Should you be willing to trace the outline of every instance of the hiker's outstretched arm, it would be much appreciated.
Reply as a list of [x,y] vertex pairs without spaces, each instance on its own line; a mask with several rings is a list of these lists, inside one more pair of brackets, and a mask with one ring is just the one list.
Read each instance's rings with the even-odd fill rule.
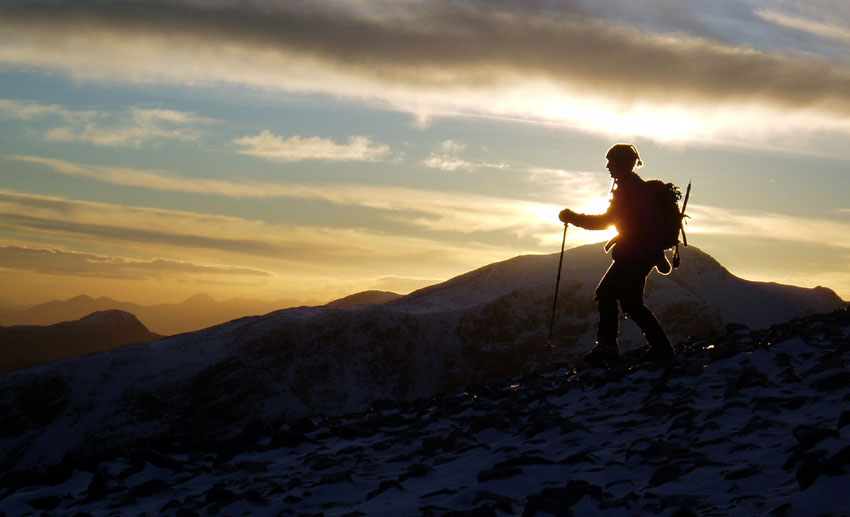
[[561,212],[560,219],[564,222],[590,230],[603,230],[615,224],[614,218],[612,217],[610,207],[608,211],[602,214],[584,214],[574,212],[568,209]]

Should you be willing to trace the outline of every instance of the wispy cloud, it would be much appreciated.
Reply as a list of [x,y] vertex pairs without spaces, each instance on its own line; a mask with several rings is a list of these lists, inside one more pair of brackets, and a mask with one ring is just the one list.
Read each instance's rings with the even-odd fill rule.
[[688,210],[693,219],[688,227],[688,232],[750,238],[760,240],[772,240],[793,243],[802,243],[819,245],[832,248],[850,249],[850,241],[843,237],[850,234],[850,222],[836,220],[793,216],[784,214],[714,207],[702,205],[689,205]]
[[97,111],[89,111],[73,110],[61,105],[51,104],[45,104],[32,101],[19,100],[15,99],[0,99],[0,118],[13,119],[17,119],[27,121],[47,117],[58,117],[62,119],[73,121],[89,121],[95,119],[99,115]]
[[142,280],[147,279],[159,279],[176,275],[187,276],[244,276],[271,277],[271,273],[258,269],[233,266],[223,266],[205,265],[160,258],[149,260],[142,260],[123,257],[109,256],[50,248],[39,248],[16,246],[0,246],[0,268],[4,268],[53,275],[64,275]]
[[346,144],[339,144],[330,139],[323,138],[318,136],[305,138],[297,135],[286,138],[275,135],[270,131],[266,130],[255,136],[244,136],[233,141],[236,145],[243,147],[238,152],[242,154],[254,156],[277,162],[295,162],[309,160],[336,161],[363,161],[370,162],[379,161],[389,156],[391,151],[389,146],[385,144],[376,144],[370,138],[363,136],[351,136]]
[[42,132],[43,137],[49,141],[90,143],[98,146],[111,147],[141,146],[149,143],[173,140],[188,141],[197,141],[204,133],[199,127],[208,124],[213,121],[192,113],[158,108],[135,108],[119,111],[89,110],[74,110],[64,106],[12,99],[0,99],[0,118],[16,119],[29,122],[39,120],[45,121],[51,126]]
[[807,18],[797,13],[792,14],[772,9],[757,9],[753,12],[763,19],[772,23],[825,38],[829,38],[845,42],[850,42],[850,28],[849,26],[832,23],[830,21]]
[[[504,249],[480,244],[453,245],[445,242],[407,235],[395,235],[356,228],[305,226],[272,223],[229,216],[69,200],[55,197],[24,194],[0,190],[0,228],[13,232],[78,242],[96,241],[102,245],[114,244],[149,253],[160,251],[167,257],[179,250],[204,250],[215,252],[217,257],[252,257],[288,266],[291,274],[314,274],[327,270],[381,270],[391,265],[406,264],[405,268],[433,271],[459,264],[472,265],[489,258],[503,257]],[[444,258],[439,265],[428,263],[436,254]]]
[[460,157],[461,153],[466,149],[467,145],[450,139],[443,142],[438,145],[436,150],[430,153],[427,159],[422,162],[426,167],[440,169],[445,171],[472,170],[484,168],[504,169],[510,167],[504,163],[493,163],[482,161],[473,161]]
[[[367,2],[204,3],[157,0],[150,2],[103,3],[95,0],[69,3],[13,2],[0,7],[5,42],[0,43],[0,63],[59,69],[77,78],[193,84],[214,81],[299,93],[323,93],[407,111],[422,119],[447,114],[481,114],[557,122],[604,134],[611,130],[665,140],[735,141],[752,134],[747,145],[762,145],[779,135],[792,142],[803,133],[850,132],[850,71],[843,64],[809,55],[785,55],[675,32],[655,33],[604,20],[585,9],[525,4],[469,2],[402,3],[382,10]],[[278,159],[288,159],[287,140],[263,134],[253,137],[258,150],[284,145]]]
[[[115,184],[159,190],[223,196],[237,198],[281,198],[318,200],[340,205],[362,207],[386,212],[385,216],[389,219],[433,231],[462,233],[466,234],[485,231],[507,231],[528,236],[535,234],[543,223],[540,219],[542,214],[550,213],[544,218],[555,221],[556,209],[545,203],[459,192],[450,192],[394,186],[347,184],[330,184],[318,185],[291,183],[245,182],[198,178],[183,178],[166,172],[90,165],[42,157],[11,155],[4,158],[47,166],[59,173]],[[575,192],[567,198],[577,201]]]

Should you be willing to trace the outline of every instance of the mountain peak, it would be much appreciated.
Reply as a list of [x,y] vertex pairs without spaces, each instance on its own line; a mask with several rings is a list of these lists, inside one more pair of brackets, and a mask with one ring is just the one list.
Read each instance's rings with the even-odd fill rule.
[[336,307],[351,307],[359,305],[379,305],[402,298],[402,295],[394,292],[375,290],[369,290],[350,295],[333,301],[326,304],[327,306]]
[[181,303],[181,305],[198,304],[213,304],[218,303],[213,297],[206,293],[198,293],[188,298]]

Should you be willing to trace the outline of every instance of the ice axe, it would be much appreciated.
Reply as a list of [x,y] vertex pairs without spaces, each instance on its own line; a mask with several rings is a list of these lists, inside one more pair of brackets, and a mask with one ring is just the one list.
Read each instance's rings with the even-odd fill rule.
[[547,352],[553,348],[552,340],[558,295],[563,259],[568,223],[565,223],[559,261],[553,302],[547,344],[546,342]]

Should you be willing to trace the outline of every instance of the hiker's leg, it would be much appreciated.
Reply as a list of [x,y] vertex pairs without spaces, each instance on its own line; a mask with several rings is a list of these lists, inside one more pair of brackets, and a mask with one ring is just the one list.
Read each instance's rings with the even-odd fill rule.
[[597,287],[595,294],[595,299],[598,305],[599,317],[597,336],[597,346],[602,347],[607,351],[614,354],[618,354],[619,313],[618,306],[619,287],[622,267],[615,261],[609,268]]
[[617,301],[614,299],[603,298],[598,300],[599,318],[596,341],[598,345],[612,350],[618,350],[619,316]]
[[663,329],[655,316],[646,306],[643,302],[643,295],[647,275],[653,266],[648,264],[634,263],[630,269],[627,276],[622,283],[623,289],[620,305],[624,313],[637,324],[643,333],[651,349],[666,355],[672,352],[672,347]]

